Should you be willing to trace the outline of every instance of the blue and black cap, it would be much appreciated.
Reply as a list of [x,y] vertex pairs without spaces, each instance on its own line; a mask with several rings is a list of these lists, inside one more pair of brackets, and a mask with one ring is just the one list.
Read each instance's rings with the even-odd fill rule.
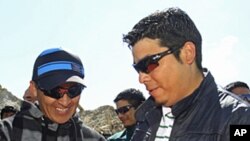
[[37,57],[37,58],[34,65],[33,72],[32,80],[36,82],[38,86],[46,90],[50,90],[64,83],[69,82],[74,82],[79,83],[85,86],[83,81],[84,77],[84,68],[82,63],[79,57],[61,48],[53,48],[45,50]]

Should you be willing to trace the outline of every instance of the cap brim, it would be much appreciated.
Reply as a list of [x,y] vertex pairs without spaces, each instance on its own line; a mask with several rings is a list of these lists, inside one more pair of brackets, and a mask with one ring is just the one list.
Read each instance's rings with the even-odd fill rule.
[[85,85],[83,79],[81,77],[77,76],[72,76],[68,78],[65,82],[73,82],[81,84],[85,87],[87,86]]
[[50,90],[60,85],[68,82],[72,82],[79,83],[86,87],[84,84],[83,80],[84,79],[76,75],[72,75],[72,73],[56,73],[51,75],[50,75],[42,78],[38,80],[39,87],[40,87],[46,90]]

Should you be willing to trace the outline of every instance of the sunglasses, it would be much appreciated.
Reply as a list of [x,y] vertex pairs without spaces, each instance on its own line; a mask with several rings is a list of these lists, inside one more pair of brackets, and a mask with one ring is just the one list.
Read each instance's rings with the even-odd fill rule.
[[15,107],[10,106],[5,106],[2,110],[5,112],[13,112],[14,113],[18,111],[14,108]]
[[242,94],[238,96],[240,97],[247,102],[249,102],[250,104],[250,94]]
[[165,56],[171,54],[178,49],[172,50],[173,49],[169,49],[165,51],[160,53],[145,57],[145,58],[140,61],[136,64],[133,64],[133,66],[138,73],[140,72],[147,73],[147,74],[151,72],[157,67],[159,66],[159,63],[158,63],[160,60],[161,59]]
[[68,88],[64,88],[59,86],[54,88],[50,90],[45,90],[41,88],[39,88],[44,94],[45,95],[55,99],[59,99],[63,97],[65,93],[71,98],[73,98],[80,95],[82,91],[82,90],[86,87],[81,84],[75,83],[77,84],[75,84],[72,86]]
[[118,116],[119,112],[120,114],[124,114],[128,112],[133,106],[131,105],[127,105],[125,106],[124,106],[115,110],[115,111]]

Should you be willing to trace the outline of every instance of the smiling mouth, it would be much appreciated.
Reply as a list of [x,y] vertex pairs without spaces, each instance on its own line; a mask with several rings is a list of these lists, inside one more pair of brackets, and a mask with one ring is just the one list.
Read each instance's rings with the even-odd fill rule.
[[68,108],[56,108],[57,111],[61,113],[65,113],[70,109]]

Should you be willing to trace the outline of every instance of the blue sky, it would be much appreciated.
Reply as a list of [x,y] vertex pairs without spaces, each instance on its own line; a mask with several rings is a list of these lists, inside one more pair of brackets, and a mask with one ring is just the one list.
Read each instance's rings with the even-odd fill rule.
[[202,35],[203,39],[203,66],[208,68],[214,76],[217,83],[223,86],[230,82],[237,80],[245,81],[250,84],[250,75],[249,56],[250,50],[248,46],[250,39],[250,22],[249,1],[205,0],[158,0],[154,1],[144,0],[109,0],[101,1],[93,0],[89,1],[83,0],[42,0],[38,1],[30,0],[0,0],[0,48],[1,46],[0,61],[1,66],[0,73],[0,84],[18,97],[21,98],[30,81],[34,62],[39,53],[43,50],[48,48],[59,47],[66,48],[79,55],[83,62],[86,74],[85,81],[88,88],[83,91],[80,103],[85,109],[94,109],[103,105],[114,105],[113,100],[118,93],[124,89],[133,87],[142,90],[147,98],[148,94],[143,85],[139,84],[137,74],[132,67],[132,56],[130,51],[122,41],[122,35],[127,33],[142,18],[158,10],[162,10],[171,7],[179,7],[188,13],[195,23]]

